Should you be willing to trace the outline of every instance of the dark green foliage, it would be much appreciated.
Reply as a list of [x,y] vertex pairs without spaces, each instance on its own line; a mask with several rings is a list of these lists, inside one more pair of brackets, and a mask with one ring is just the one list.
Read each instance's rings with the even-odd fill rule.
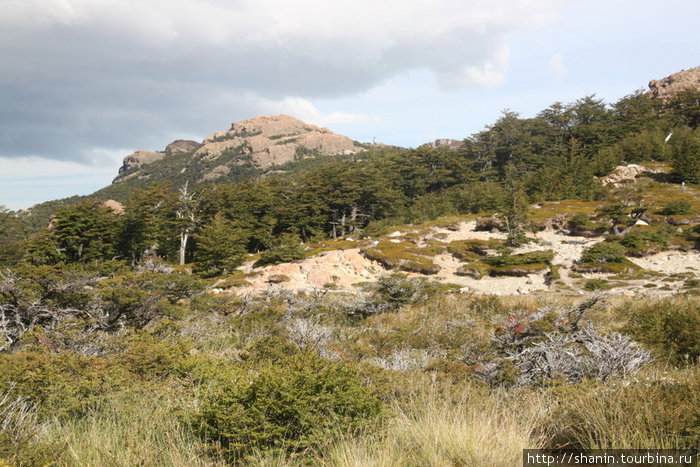
[[605,242],[614,243],[618,243],[624,247],[627,254],[638,255],[642,255],[652,251],[657,251],[668,247],[671,234],[671,227],[664,227],[653,231],[644,230],[646,231],[633,230],[622,236],[616,236],[608,238]]
[[19,217],[14,213],[6,209],[4,206],[0,205],[0,264],[9,265],[13,264],[21,260],[24,254],[24,247],[23,243],[26,238],[27,232],[27,228]]
[[217,446],[226,456],[230,462],[239,462],[247,454],[254,450],[294,453],[307,452],[327,445],[334,437],[353,432],[367,426],[380,412],[380,401],[364,386],[356,373],[341,364],[324,360],[314,355],[301,353],[274,364],[264,365],[255,372],[244,374],[222,382],[218,388],[206,398],[194,422],[196,428],[204,440]]
[[695,183],[700,183],[700,128],[692,131],[688,128],[677,129],[669,141],[671,157],[671,164],[673,168],[673,174],[678,182]]
[[482,261],[491,266],[498,267],[503,267],[527,265],[538,264],[550,265],[554,255],[551,250],[546,250],[544,251],[537,251],[526,253],[512,255],[508,254],[484,258]]
[[572,228],[577,228],[588,227],[592,225],[592,223],[589,218],[588,214],[584,213],[576,213],[569,219],[567,223],[567,227]]
[[247,238],[244,232],[231,221],[227,219],[223,213],[217,213],[213,220],[202,228],[195,237],[197,247],[196,270],[202,275],[206,277],[225,274],[231,272],[242,263],[246,250]]
[[144,326],[157,317],[167,316],[172,306],[182,299],[188,298],[202,291],[204,286],[196,276],[178,273],[160,273],[144,271],[137,273],[129,273],[102,281],[98,285],[96,293],[103,302],[105,322],[104,326],[111,328],[127,323],[138,328]]
[[660,212],[665,215],[680,215],[687,214],[692,210],[692,205],[685,199],[681,199],[677,200],[671,201],[664,206]]
[[625,260],[625,248],[620,244],[608,242],[600,242],[586,249],[582,254],[581,261],[584,263],[618,263]]
[[661,356],[668,359],[675,364],[691,364],[700,358],[700,307],[688,298],[678,297],[676,298],[669,298],[651,305],[643,306],[634,309],[627,313],[628,321],[623,331],[638,341],[652,348]]
[[299,237],[292,234],[282,234],[274,243],[270,249],[261,253],[260,258],[257,264],[262,265],[289,262],[302,259],[306,256],[304,248]]

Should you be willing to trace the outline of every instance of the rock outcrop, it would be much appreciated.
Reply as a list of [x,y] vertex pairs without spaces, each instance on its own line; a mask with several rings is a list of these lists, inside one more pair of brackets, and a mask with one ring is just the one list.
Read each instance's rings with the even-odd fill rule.
[[202,146],[196,151],[195,156],[207,160],[217,159],[226,151],[238,149],[243,156],[249,157],[253,165],[258,168],[267,168],[271,166],[284,164],[299,159],[315,155],[322,156],[357,153],[364,150],[347,137],[333,133],[327,129],[312,125],[286,115],[262,116],[243,121],[233,123],[228,131],[217,132],[205,138]]
[[665,102],[670,101],[678,92],[688,89],[700,89],[700,66],[687,70],[683,70],[666,77],[659,80],[651,80],[649,83],[649,94],[653,97],[660,98]]
[[155,152],[143,150],[138,150],[123,159],[123,164],[120,168],[117,176],[113,182],[114,183],[122,181],[128,177],[133,168],[139,168],[144,165],[148,165],[165,157],[165,153],[161,152]]
[[435,140],[432,142],[422,145],[422,147],[433,147],[431,148],[447,147],[451,149],[461,149],[465,148],[465,144],[463,140],[458,140],[445,138],[441,138]]
[[189,140],[176,140],[166,146],[165,152],[168,154],[172,154],[180,152],[189,152],[197,150],[201,147],[201,143],[195,141]]
[[229,130],[218,132],[206,137],[201,143],[189,140],[176,140],[169,144],[164,151],[158,152],[139,150],[125,157],[121,168],[113,183],[118,183],[131,178],[162,178],[172,171],[172,167],[162,170],[149,170],[147,174],[138,169],[142,167],[178,154],[193,153],[193,157],[182,164],[177,162],[179,173],[198,173],[198,181],[224,180],[235,166],[251,166],[258,169],[265,169],[310,157],[354,154],[366,150],[345,136],[336,134],[327,129],[310,124],[286,115],[262,116],[233,123]]

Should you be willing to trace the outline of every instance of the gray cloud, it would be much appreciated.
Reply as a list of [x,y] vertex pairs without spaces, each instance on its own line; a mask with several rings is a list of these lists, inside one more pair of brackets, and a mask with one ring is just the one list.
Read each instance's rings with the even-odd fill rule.
[[40,156],[53,159],[100,163],[100,150],[128,147],[162,148],[169,140],[189,134],[205,135],[235,119],[247,118],[275,107],[271,102],[279,102],[282,109],[297,101],[303,114],[306,99],[346,96],[368,89],[400,73],[418,69],[431,69],[446,89],[469,85],[496,85],[503,81],[508,64],[508,34],[521,28],[539,26],[551,20],[559,3],[555,0],[436,0],[429,2],[417,0],[362,0],[330,2],[319,0],[280,1],[166,0],[5,0],[0,9],[0,157]]

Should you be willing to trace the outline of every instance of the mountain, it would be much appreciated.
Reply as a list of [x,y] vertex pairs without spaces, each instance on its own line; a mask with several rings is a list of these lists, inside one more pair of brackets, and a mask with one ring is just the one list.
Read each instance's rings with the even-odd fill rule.
[[113,183],[117,184],[132,180],[173,180],[184,178],[194,183],[213,181],[229,181],[240,179],[242,173],[250,174],[310,158],[339,155],[351,155],[366,150],[346,136],[336,134],[327,129],[310,124],[286,115],[262,116],[233,123],[229,130],[217,132],[206,137],[201,143],[185,140],[178,140],[168,145],[164,151],[156,152],[140,150],[126,156]]
[[651,80],[649,83],[649,89],[648,93],[653,97],[662,99],[664,102],[668,102],[680,92],[686,90],[691,89],[700,90],[700,66],[694,68],[677,72],[659,80]]

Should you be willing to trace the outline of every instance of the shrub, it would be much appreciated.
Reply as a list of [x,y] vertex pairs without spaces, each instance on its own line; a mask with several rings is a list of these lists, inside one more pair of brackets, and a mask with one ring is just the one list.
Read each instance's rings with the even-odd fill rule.
[[502,267],[517,266],[539,264],[550,265],[554,255],[551,250],[544,250],[512,255],[504,254],[497,256],[485,258],[483,261],[488,264],[495,267]]
[[700,357],[700,304],[697,299],[689,297],[673,297],[634,308],[628,312],[628,321],[622,331],[669,359],[676,364],[697,362]]
[[582,254],[581,261],[585,263],[619,263],[625,261],[625,248],[619,244],[608,242],[600,242],[584,250]]
[[239,461],[241,457],[255,450],[293,453],[316,449],[328,443],[334,434],[341,434],[355,431],[380,414],[380,401],[362,384],[357,374],[340,364],[325,360],[308,353],[302,353],[274,365],[266,365],[254,374],[242,374],[232,380],[226,381],[205,400],[194,421],[199,433],[206,441],[217,445],[231,462]]
[[611,289],[612,285],[608,281],[604,279],[591,279],[586,281],[583,288],[588,291],[605,290]]
[[661,214],[668,215],[678,215],[687,214],[691,212],[692,206],[686,199],[677,200],[671,201],[665,205],[661,211]]
[[476,363],[475,372],[479,378],[490,384],[546,385],[554,381],[578,382],[586,378],[605,380],[633,373],[652,361],[649,353],[627,337],[616,333],[603,334],[590,325],[582,326],[580,322],[585,312],[596,303],[596,298],[580,305],[561,310],[541,309],[518,314],[506,318],[496,330],[492,343],[492,352]]
[[306,254],[300,238],[298,236],[291,234],[282,234],[274,245],[269,249],[262,252],[256,265],[262,265],[275,264],[289,262],[305,258]]
[[593,225],[589,218],[588,214],[580,212],[575,214],[571,217],[567,223],[568,228],[578,228],[587,227]]
[[439,290],[436,285],[422,278],[408,278],[405,274],[396,273],[394,274],[381,276],[376,283],[366,286],[369,293],[358,301],[348,304],[347,313],[351,316],[365,317],[375,314],[388,311],[395,311],[406,305],[423,302],[435,294]]
[[14,383],[16,394],[25,398],[30,403],[36,405],[40,417],[46,416],[60,418],[68,416],[81,416],[88,412],[100,398],[114,389],[127,383],[130,379],[127,372],[102,358],[76,356],[70,353],[52,354],[33,351],[28,351],[10,355],[0,353],[0,391],[7,391]]

